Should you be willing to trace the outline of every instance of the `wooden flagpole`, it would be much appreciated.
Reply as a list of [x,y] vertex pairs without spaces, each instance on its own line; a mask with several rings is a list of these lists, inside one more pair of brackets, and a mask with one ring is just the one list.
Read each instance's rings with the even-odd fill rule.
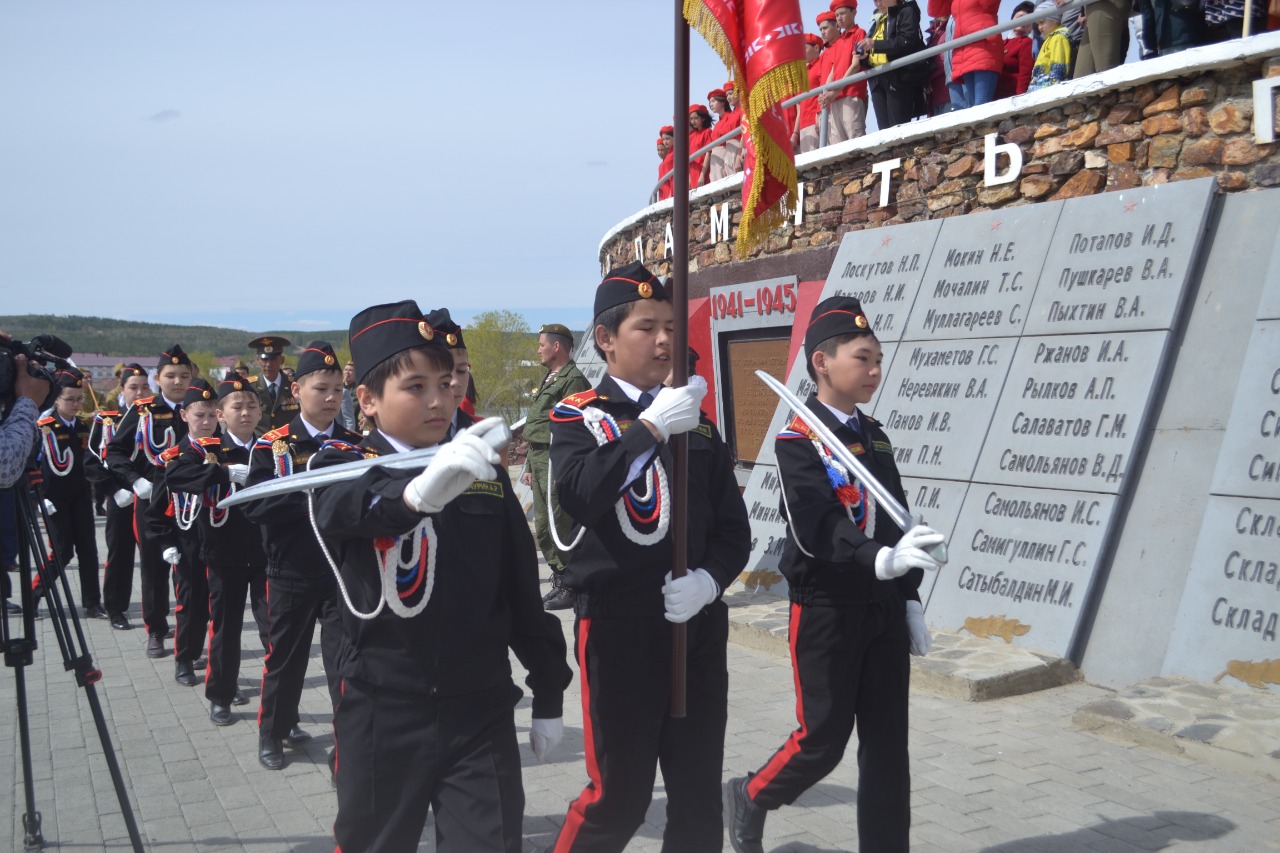
[[[672,224],[674,243],[669,281],[674,315],[674,331],[671,349],[672,385],[678,387],[688,384],[688,343],[689,189],[689,71],[690,29],[683,16],[683,0],[675,0],[675,66],[674,99],[673,213]],[[688,436],[682,433],[670,439],[673,472],[671,488],[672,578],[685,576],[687,569]],[[687,635],[686,624],[672,625],[671,695],[670,713],[673,718],[683,718],[686,713],[686,677]]]

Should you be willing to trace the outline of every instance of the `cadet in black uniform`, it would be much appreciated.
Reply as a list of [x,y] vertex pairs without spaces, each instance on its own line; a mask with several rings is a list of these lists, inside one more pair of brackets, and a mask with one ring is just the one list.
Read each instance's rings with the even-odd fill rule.
[[[429,808],[434,814],[437,851],[520,851],[523,792],[513,710],[522,693],[511,681],[510,648],[529,672],[526,682],[533,692],[531,741],[536,757],[545,759],[562,735],[562,695],[571,678],[560,624],[541,609],[535,552],[528,526],[498,454],[479,437],[495,425],[484,421],[445,443],[426,471],[376,468],[356,479],[322,489],[316,500],[319,525],[340,569],[352,609],[343,606],[343,696],[336,715],[338,813],[334,827],[338,849],[348,852],[417,850]],[[446,346],[413,301],[370,307],[353,318],[350,329],[360,408],[379,425],[356,449],[334,444],[322,451],[313,467],[437,445],[445,439],[456,404],[450,389],[451,358]],[[359,619],[351,610],[375,616]]]
[[266,559],[259,528],[245,517],[241,508],[219,509],[218,502],[247,481],[250,453],[260,409],[257,395],[246,380],[234,373],[218,387],[219,434],[186,442],[179,457],[166,468],[166,483],[172,492],[200,500],[198,521],[207,576],[211,623],[205,693],[211,704],[210,720],[218,727],[234,724],[230,705],[247,703],[247,697],[237,689],[241,652],[241,637],[246,599],[250,600],[264,650],[269,649],[265,575]]
[[160,657],[166,654],[163,641],[168,633],[169,589],[168,565],[161,556],[163,549],[147,533],[146,513],[155,484],[162,480],[161,454],[176,445],[186,434],[186,425],[178,415],[182,399],[192,378],[192,363],[180,345],[174,344],[160,356],[155,377],[161,394],[138,399],[126,412],[108,445],[105,460],[107,468],[133,491],[137,498],[134,503],[134,530],[138,539],[140,562],[142,615],[148,634],[146,652],[149,657]]
[[[861,851],[907,851],[910,821],[910,783],[907,754],[909,653],[926,654],[931,644],[917,592],[925,569],[936,570],[940,564],[924,549],[943,541],[943,535],[921,524],[905,534],[796,416],[774,442],[782,494],[780,509],[789,529],[780,564],[791,598],[789,631],[797,695],[798,729],[761,769],[727,783],[733,810],[730,835],[734,851],[760,851],[766,812],[790,803],[836,768],[856,723],[858,734],[858,826]],[[879,423],[856,408],[869,402],[881,379],[881,348],[857,299],[832,296],[815,307],[805,338],[808,372],[818,389],[805,403],[903,505],[907,504],[891,446]]]
[[[337,655],[341,637],[335,581],[311,527],[306,493],[300,492],[245,503],[245,517],[260,526],[267,563],[270,646],[264,668],[259,715],[259,762],[273,771],[284,766],[283,745],[298,746],[311,738],[299,725],[298,710],[317,619],[321,624],[321,651],[331,699],[336,708],[339,698]],[[248,482],[250,486],[303,470],[325,440],[335,439],[354,444],[362,439],[337,423],[343,386],[341,370],[331,344],[314,340],[300,356],[292,393],[302,408],[289,425],[268,432],[258,439],[251,454]]]
[[452,420],[448,434],[448,439],[478,422],[477,418],[465,410],[465,402],[467,391],[471,383],[471,367],[461,325],[453,321],[447,308],[441,308],[428,312],[426,320],[440,337],[452,357],[453,367],[451,374],[451,388],[457,407]]
[[249,342],[247,346],[256,350],[261,377],[249,377],[260,400],[261,411],[258,432],[262,433],[288,425],[299,414],[300,405],[292,386],[293,380],[284,374],[284,349],[290,345],[290,340],[277,336],[262,336]]
[[[673,313],[664,286],[638,262],[612,271],[596,291],[593,337],[609,371],[594,390],[568,396],[551,410],[551,477],[563,508],[584,530],[568,534],[570,549],[563,583],[575,593],[577,651],[582,687],[588,785],[569,810],[554,851],[620,851],[643,821],[651,799],[657,764],[661,766],[668,800],[663,850],[719,851],[723,844],[721,772],[727,712],[727,609],[719,594],[743,570],[749,555],[750,527],[728,452],[715,427],[698,412],[706,383],[668,389],[661,384],[670,371]],[[668,437],[688,431],[688,575],[670,581],[671,552]],[[687,718],[669,718],[671,622],[688,623]]]
[[[135,496],[127,479],[112,472],[105,463],[107,451],[123,415],[120,409],[106,408],[95,413],[90,431],[88,451],[86,455],[86,474],[90,480],[102,483],[108,493],[105,533],[107,556],[102,582],[102,600],[112,627],[118,630],[129,630],[133,627],[126,616],[131,596],[137,543],[133,507]],[[148,395],[147,373],[139,364],[133,363],[122,366],[120,377],[120,400],[113,401],[127,409],[137,400]]]
[[[78,371],[58,370],[54,377],[59,392],[52,408],[37,424],[41,432],[40,452],[51,544],[55,555],[54,576],[59,577],[75,552],[79,573],[81,601],[86,617],[106,619],[107,613],[102,606],[98,574],[99,565],[92,486],[88,478],[85,464],[90,428],[78,415],[84,400],[84,381]],[[34,582],[36,599],[45,594],[38,576]]]
[[172,491],[168,483],[168,472],[182,454],[217,432],[217,394],[205,379],[193,379],[183,398],[180,416],[189,431],[178,444],[161,454],[165,475],[156,485],[146,516],[150,536],[163,545],[162,558],[173,568],[176,630],[174,646],[175,680],[185,686],[195,686],[199,681],[193,670],[204,668],[207,661],[204,650],[209,620],[209,590],[201,529],[196,520],[204,506],[198,496]]

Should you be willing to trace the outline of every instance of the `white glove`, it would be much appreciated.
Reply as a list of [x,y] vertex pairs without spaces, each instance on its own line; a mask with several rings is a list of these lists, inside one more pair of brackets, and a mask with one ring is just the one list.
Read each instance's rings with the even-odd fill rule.
[[915,600],[907,600],[906,605],[906,622],[910,640],[910,654],[918,656],[926,656],[932,648],[932,637],[924,619],[922,603]]
[[493,478],[496,474],[495,467],[502,461],[497,452],[484,441],[483,436],[491,429],[502,424],[499,418],[482,421],[456,436],[454,440],[443,446],[424,471],[408,483],[403,494],[404,501],[410,507],[422,513],[435,513],[463,492],[476,480]]
[[172,546],[165,549],[162,553],[162,559],[171,565],[177,565],[180,561],[181,557],[178,548]]
[[131,505],[134,499],[134,494],[130,491],[125,489],[121,489],[114,492],[113,499],[117,506],[121,508],[125,508]]
[[941,563],[923,549],[943,542],[945,538],[942,534],[925,525],[917,525],[906,532],[896,546],[882,548],[876,556],[875,569],[877,577],[881,580],[889,580],[903,575],[912,568],[934,571],[940,569]]
[[56,508],[52,502],[48,499],[43,499],[43,506],[47,515],[53,516],[57,512]]
[[540,761],[545,761],[563,739],[563,718],[532,718],[529,739],[531,748],[536,758]]
[[153,486],[151,482],[144,478],[139,478],[133,484],[133,492],[139,497],[145,500],[150,498],[153,492]]
[[665,618],[671,623],[685,623],[719,596],[720,590],[715,581],[705,569],[698,568],[677,579],[673,579],[670,572],[666,573],[664,585],[661,590],[664,595]]
[[639,415],[641,419],[653,425],[665,441],[672,435],[686,432],[699,425],[700,405],[707,391],[705,380],[700,377],[694,377],[688,385],[678,388],[663,387],[656,396],[653,403]]
[[226,467],[231,482],[236,484],[243,485],[247,480],[249,469],[248,464],[231,464]]

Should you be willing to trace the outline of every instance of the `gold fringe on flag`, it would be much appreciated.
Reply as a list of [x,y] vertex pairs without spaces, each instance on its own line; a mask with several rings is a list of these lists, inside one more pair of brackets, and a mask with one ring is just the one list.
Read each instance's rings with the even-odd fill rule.
[[[793,154],[789,148],[784,151],[768,133],[764,132],[760,118],[783,100],[809,90],[807,64],[802,60],[785,63],[767,71],[751,88],[746,110],[747,126],[756,154],[756,161],[737,236],[736,248],[739,259],[746,258],[752,249],[765,241],[772,230],[782,224],[791,214],[790,208],[797,196],[797,178]],[[786,184],[786,191],[779,200],[757,216],[756,212],[767,174]]]
[[738,61],[737,51],[730,41],[719,21],[702,0],[684,0],[683,9],[684,18],[691,28],[698,32],[722,60],[735,84],[740,86],[745,78]]

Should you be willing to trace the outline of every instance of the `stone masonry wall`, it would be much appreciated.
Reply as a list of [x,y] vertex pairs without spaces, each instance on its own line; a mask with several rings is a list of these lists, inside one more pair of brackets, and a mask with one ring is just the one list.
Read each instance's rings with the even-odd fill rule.
[[[1280,153],[1276,144],[1254,144],[1252,80],[1280,75],[1280,56],[1242,61],[1228,69],[1196,70],[1130,86],[1104,89],[1040,111],[1014,112],[969,126],[908,139],[800,170],[806,187],[803,223],[778,228],[746,264],[828,246],[833,252],[844,232],[1182,180],[1216,176],[1222,193],[1280,186]],[[734,231],[741,217],[740,186],[693,200],[690,212],[690,255],[691,291],[697,291],[698,271],[724,273],[723,265],[736,263],[731,237],[710,243],[710,207],[729,200]],[[663,249],[671,208],[665,207],[618,231],[600,247],[602,267],[634,259],[636,237],[642,238],[645,262],[661,275],[669,272]],[[1018,144],[1025,160],[1018,181],[984,188],[984,135],[995,132],[1000,143]],[[901,157],[902,165],[893,171],[889,205],[879,207],[881,175],[870,171],[873,163]],[[1007,160],[1001,157],[999,171],[1007,169]]]

